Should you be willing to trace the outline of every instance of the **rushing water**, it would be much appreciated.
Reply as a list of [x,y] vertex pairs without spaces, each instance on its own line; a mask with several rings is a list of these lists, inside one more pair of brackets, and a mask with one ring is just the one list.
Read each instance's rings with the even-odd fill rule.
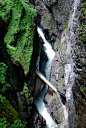
[[[46,85],[45,89],[36,97],[34,98],[36,99],[34,99],[37,106],[39,112],[43,117],[46,121],[46,126],[43,127],[46,128],[55,128],[57,125],[48,112],[44,102],[43,101],[45,93],[47,92],[48,86]],[[51,67],[51,63],[53,58],[54,58],[55,54],[54,49],[53,51],[52,47],[45,38],[41,28],[37,27],[39,28],[37,29],[39,34],[42,38],[45,44],[43,46],[46,53],[48,57],[48,61],[47,61],[45,70],[46,76],[46,77],[49,81]]]

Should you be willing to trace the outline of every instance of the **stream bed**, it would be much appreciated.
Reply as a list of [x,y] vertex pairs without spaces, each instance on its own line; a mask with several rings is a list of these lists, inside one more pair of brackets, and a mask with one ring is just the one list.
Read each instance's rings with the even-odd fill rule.
[[[55,128],[57,125],[50,115],[47,110],[47,107],[46,107],[44,102],[43,101],[45,95],[48,89],[48,85],[45,85],[45,89],[43,89],[41,93],[36,97],[35,96],[34,100],[39,112],[43,117],[46,121],[46,125],[42,128]],[[37,30],[39,34],[42,38],[44,42],[43,47],[45,52],[46,52],[48,58],[48,62],[47,60],[45,71],[46,77],[49,81],[51,67],[51,63],[53,58],[54,58],[55,54],[54,50],[52,48],[51,44],[46,40],[41,28],[37,27],[39,28]]]

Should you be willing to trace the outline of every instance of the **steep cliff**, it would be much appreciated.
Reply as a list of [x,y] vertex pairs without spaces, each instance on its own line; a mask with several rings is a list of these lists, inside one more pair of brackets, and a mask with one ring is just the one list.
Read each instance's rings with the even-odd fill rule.
[[[68,65],[70,62],[71,57],[70,54],[70,42],[67,42],[70,40],[69,33],[70,28],[64,30],[67,26],[69,17],[69,13],[72,7],[72,2],[74,1],[65,0],[67,1],[59,1],[61,0],[55,1],[40,1],[36,0],[34,6],[38,11],[38,17],[37,24],[43,28],[45,35],[46,39],[50,42],[52,42],[53,47],[56,52],[55,58],[52,63],[51,76],[51,82],[55,85],[59,92],[62,98],[62,100],[64,103],[65,105],[66,100],[65,96],[66,92],[65,81],[64,79],[65,75],[64,70],[65,72],[65,66],[66,62]],[[60,111],[59,110],[60,103],[56,101],[56,104],[52,102],[55,100],[55,95],[53,94],[54,99],[51,101],[50,99],[52,98],[48,98],[46,97],[51,97],[52,93],[52,91],[49,91],[48,95],[46,95],[45,100],[49,108],[49,110],[54,119],[58,122],[61,123],[62,120],[61,117],[62,114],[58,112],[55,115],[56,110]],[[57,103],[58,105],[58,106],[56,105]],[[67,54],[67,56],[65,55]],[[67,50],[67,53],[66,52]]]
[[[40,115],[33,101],[33,97],[31,96],[36,96],[41,90],[44,86],[44,83],[36,76],[35,69],[35,65],[37,57],[38,49],[38,41],[39,43],[38,35],[36,31],[36,27],[34,23],[34,17],[36,13],[35,9],[37,10],[37,14],[36,21],[38,26],[42,27],[44,33],[47,40],[52,43],[53,48],[56,52],[55,57],[52,63],[51,73],[50,80],[56,87],[62,99],[62,101],[67,108],[68,112],[68,120],[64,127],[75,128],[86,128],[86,24],[85,26],[86,20],[86,5],[85,0],[39,0],[29,0],[29,4],[27,0],[11,0],[5,1],[7,0],[1,0],[0,3],[0,63],[0,111],[0,118],[1,126],[4,125],[11,127],[11,124],[15,125],[19,124],[22,128],[25,124],[21,124],[21,121],[28,122],[26,127],[36,128],[41,128],[45,122],[45,121]],[[60,123],[62,122],[62,113],[60,104],[56,98],[56,95],[49,89],[45,97],[45,102],[47,103],[48,109],[54,119],[55,120]],[[41,57],[45,56],[45,60],[47,61],[46,54]],[[44,54],[44,51],[41,52]],[[17,122],[13,121],[17,120]],[[41,63],[42,66],[42,60]]]
[[[31,94],[31,88],[29,86],[32,84],[34,86],[36,74],[35,71],[35,67],[38,51],[38,33],[37,35],[35,20],[36,10],[32,9],[30,6],[28,1],[8,0],[1,0],[0,3],[0,127],[9,127],[9,128],[14,126],[17,127],[23,127],[26,125],[27,128],[30,126],[31,128],[35,128],[37,125],[37,128],[42,127],[45,121],[43,119],[40,114],[39,114],[35,104],[34,103],[33,98]],[[27,86],[28,81],[30,82],[33,81],[30,85]]]
[[[86,91],[85,86],[86,88],[85,81],[85,70],[86,48],[85,44],[86,40],[86,24],[85,26],[86,18],[86,5],[85,0],[79,1],[81,0],[64,0],[66,1],[60,0],[43,0],[37,1],[39,0],[32,1],[31,5],[38,10],[38,17],[37,24],[42,27],[44,31],[46,39],[52,42],[53,47],[56,53],[55,57],[52,63],[51,76],[50,81],[56,86],[61,96],[63,104],[67,104],[68,116],[68,127],[73,128],[78,127],[76,128],[81,127],[85,128],[86,126],[85,122],[86,110],[85,102],[86,100]],[[52,107],[53,100],[52,103],[49,98],[49,94],[51,98],[52,91],[49,91],[45,98],[46,100],[48,96],[47,104],[51,113],[55,113],[54,111],[52,112],[53,109],[55,105],[55,103]],[[84,116],[82,118],[81,114],[82,115]]]
[[73,88],[73,92],[75,104],[76,118],[77,125],[76,126],[77,128],[81,128],[81,127],[85,128],[86,126],[86,2],[83,0],[80,4],[80,5],[77,12],[76,17],[77,21],[76,22],[76,26],[74,26],[74,34],[76,38],[76,42],[73,44],[71,45],[74,45],[74,50],[72,51],[73,53],[72,57],[73,61],[75,64],[73,71],[74,71],[75,75],[75,79],[74,83],[75,81]]

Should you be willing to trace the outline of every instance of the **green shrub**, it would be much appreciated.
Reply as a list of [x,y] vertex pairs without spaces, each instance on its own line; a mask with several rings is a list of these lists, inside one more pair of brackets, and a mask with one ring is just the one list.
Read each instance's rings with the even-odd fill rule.
[[63,28],[66,29],[68,25],[69,20],[65,21],[63,24]]
[[[7,119],[10,124],[14,123],[14,121],[18,119],[19,121],[20,119],[18,112],[12,107],[12,106],[9,101],[5,99],[3,108],[5,112],[6,115],[5,115]],[[11,116],[8,115],[11,113]]]
[[25,94],[25,98],[31,102],[32,104],[33,102],[33,97],[31,97],[30,92],[28,89],[28,87],[26,83],[24,83],[23,93]]
[[6,73],[8,66],[3,62],[1,62],[0,65],[0,84],[1,82],[0,91],[0,128],[4,128],[8,127],[8,121],[9,123],[9,127],[11,123],[13,127],[14,126],[19,128],[23,128],[21,127],[25,125],[26,124],[22,124],[18,113],[12,106],[9,101],[8,101],[4,95],[6,94],[4,94],[6,90],[7,90],[12,86],[5,81],[6,77]]
[[8,67],[7,67],[5,63],[1,62],[0,65],[0,83],[4,84],[5,83],[6,75],[5,77],[5,72],[6,72]]
[[1,82],[2,86],[0,86],[0,92],[3,94],[5,94],[3,93],[11,87],[11,85],[5,81],[6,77],[5,73],[6,73],[8,66],[3,62],[1,62],[0,65],[0,84]]
[[28,122],[24,122],[22,125],[21,120],[15,120],[13,124],[10,126],[14,127],[12,126],[19,128],[20,127],[24,127],[27,123]]
[[86,39],[86,25],[82,24],[84,25],[80,25],[77,31],[79,31],[79,39],[83,40],[85,43]]
[[9,125],[7,125],[7,121],[5,117],[1,118],[0,119],[0,128],[5,128]]
[[[79,15],[80,25],[76,30],[79,34],[79,39],[83,41],[84,42],[86,42],[86,21],[85,23],[86,19],[86,3],[82,3],[81,8],[80,12],[79,10]],[[84,0],[83,2],[85,2]]]
[[0,102],[3,103],[5,102],[6,97],[4,95],[3,97],[1,93],[0,95]]
[[32,23],[33,21],[33,17],[35,16],[36,12],[36,10],[32,9],[27,1],[28,0],[0,0],[0,16],[5,23],[6,21],[7,27],[8,25],[7,30],[7,32],[5,36],[4,41],[6,44],[7,50],[10,55],[11,53],[11,57],[13,61],[18,61],[22,66],[24,70],[24,72],[26,75],[29,71],[29,68],[32,54],[33,50],[33,39],[34,35],[33,28],[34,27]]

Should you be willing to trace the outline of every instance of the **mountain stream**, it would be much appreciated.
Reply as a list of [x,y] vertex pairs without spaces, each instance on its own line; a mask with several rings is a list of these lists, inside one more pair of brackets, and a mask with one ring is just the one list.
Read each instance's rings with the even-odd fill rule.
[[[48,85],[45,85],[45,89],[43,89],[41,93],[36,97],[35,96],[34,100],[39,112],[43,117],[46,121],[46,126],[42,127],[45,128],[55,128],[57,125],[50,115],[47,110],[47,107],[46,107],[44,102],[43,101],[45,95],[48,89]],[[45,52],[46,52],[48,59],[47,64],[46,62],[45,74],[46,72],[46,77],[49,81],[51,67],[51,63],[53,58],[54,58],[55,54],[54,50],[52,48],[51,44],[46,40],[41,28],[38,27],[37,32],[38,30],[39,35],[40,35],[44,42],[43,47]]]

